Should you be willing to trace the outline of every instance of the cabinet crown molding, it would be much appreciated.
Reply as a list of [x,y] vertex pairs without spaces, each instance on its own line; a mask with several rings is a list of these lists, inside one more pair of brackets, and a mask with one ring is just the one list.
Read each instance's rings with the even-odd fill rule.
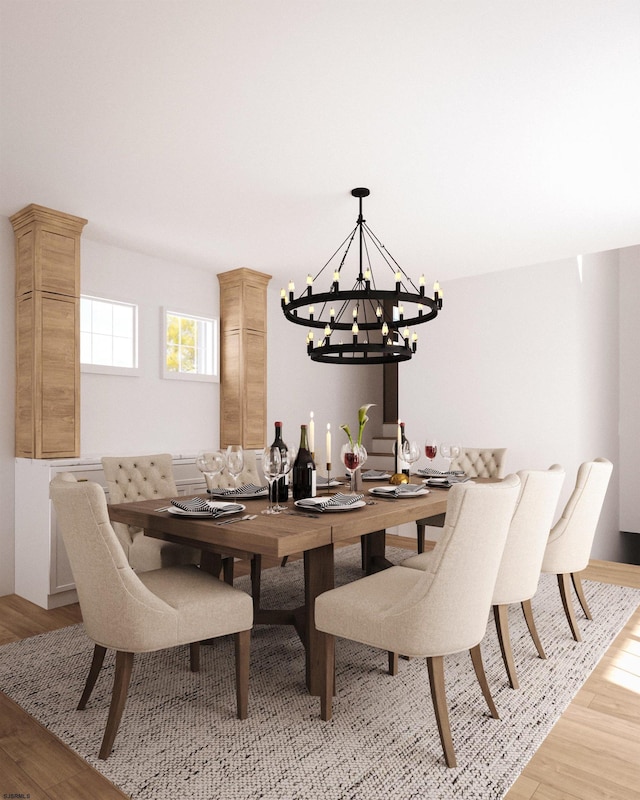
[[9,218],[15,232],[19,231],[22,228],[35,222],[42,223],[59,228],[63,228],[68,231],[77,234],[81,233],[84,226],[88,223],[87,219],[65,213],[36,204],[30,204],[13,215]]

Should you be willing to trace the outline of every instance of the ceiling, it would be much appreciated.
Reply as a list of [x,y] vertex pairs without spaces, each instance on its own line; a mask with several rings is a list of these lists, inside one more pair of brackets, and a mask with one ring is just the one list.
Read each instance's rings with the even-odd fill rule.
[[33,202],[90,219],[83,236],[217,271],[243,266],[269,272],[281,282],[319,270],[354,225],[358,207],[349,190],[359,185],[372,189],[364,210],[369,225],[408,273],[441,280],[640,243],[639,184],[640,2],[625,0],[1,0],[2,103],[0,212],[7,216]]

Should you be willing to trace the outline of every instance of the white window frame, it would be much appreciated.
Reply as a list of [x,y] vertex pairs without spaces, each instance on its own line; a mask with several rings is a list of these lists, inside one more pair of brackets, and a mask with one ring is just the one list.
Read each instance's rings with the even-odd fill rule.
[[[133,310],[132,319],[131,343],[133,367],[103,364],[96,364],[82,361],[82,347],[81,350],[81,362],[80,364],[81,372],[130,376],[138,376],[140,372],[138,364],[138,305],[128,301],[112,298],[108,298],[87,294],[82,294],[80,298],[81,306],[83,300],[96,301],[110,305],[113,307],[127,307]],[[81,330],[81,339],[83,330]]]
[[[219,328],[219,322],[217,318],[181,311],[171,307],[163,307],[161,329],[162,336],[161,349],[161,373],[163,378],[173,380],[183,380],[216,383],[220,382],[220,373],[219,369],[220,357]],[[212,373],[198,372],[184,372],[167,370],[166,359],[168,320],[169,316],[192,319],[198,322],[211,323]]]

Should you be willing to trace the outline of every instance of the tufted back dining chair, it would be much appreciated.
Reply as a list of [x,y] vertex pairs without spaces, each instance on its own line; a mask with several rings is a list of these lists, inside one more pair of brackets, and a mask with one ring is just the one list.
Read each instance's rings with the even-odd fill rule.
[[[114,504],[133,502],[148,499],[174,497],[179,494],[173,475],[172,458],[169,453],[126,457],[103,457],[101,461],[109,492],[110,502]],[[113,527],[131,566],[139,572],[179,564],[199,563],[201,553],[195,549],[143,536],[143,529],[114,522]]]
[[595,460],[581,464],[578,470],[575,488],[565,507],[561,517],[551,531],[547,542],[542,565],[542,572],[556,574],[565,613],[575,641],[582,641],[571,599],[569,578],[571,578],[577,596],[587,619],[592,619],[583,589],[579,573],[587,567],[598,522],[613,469],[613,464],[605,458],[596,458]]
[[[565,476],[565,470],[557,464],[546,470],[524,470],[517,473],[521,483],[521,490],[511,523],[492,598],[495,625],[508,678],[513,689],[518,688],[518,680],[509,633],[508,616],[509,604],[520,603],[531,636],[541,659],[546,656],[537,632],[532,611],[531,599],[537,591],[545,548]],[[431,562],[436,556],[441,545],[439,541],[433,551],[408,558],[402,562],[402,566],[429,571]]]
[[485,634],[494,587],[507,536],[520,488],[520,479],[512,474],[499,483],[481,484],[464,483],[453,486],[449,492],[448,507],[442,538],[427,571],[395,566],[323,593],[315,599],[315,627],[326,634],[326,658],[321,699],[321,716],[325,721],[331,718],[334,689],[335,635],[389,651],[390,671],[397,671],[397,654],[426,658],[434,710],[447,766],[454,767],[456,762],[446,704],[443,656],[469,649],[477,677],[492,716],[497,717],[482,665],[480,643]]
[[[500,479],[504,477],[506,454],[507,448],[474,448],[462,447],[459,456],[451,461],[451,470],[462,470],[469,478],[496,478]],[[437,515],[421,519],[416,521],[417,531],[417,549],[419,554],[424,552],[425,534],[425,526],[442,527],[444,523],[444,515]]]
[[136,574],[126,559],[109,519],[105,495],[101,486],[92,482],[77,482],[72,474],[60,473],[50,483],[50,492],[77,589],[85,631],[94,644],[93,660],[78,709],[85,708],[98,677],[108,648],[116,650],[115,678],[108,717],[99,757],[105,760],[110,754],[124,709],[135,654],[190,644],[191,671],[199,671],[199,641],[234,633],[236,642],[236,696],[237,714],[240,719],[247,717],[250,630],[254,621],[251,597],[193,565],[175,566]]

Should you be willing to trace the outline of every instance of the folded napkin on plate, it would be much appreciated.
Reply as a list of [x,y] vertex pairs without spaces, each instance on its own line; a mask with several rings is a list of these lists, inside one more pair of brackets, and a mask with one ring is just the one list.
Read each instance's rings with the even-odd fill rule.
[[[318,486],[322,486],[326,487],[329,483],[329,479],[326,477],[317,475],[316,480],[316,485]],[[331,482],[334,483],[336,479],[331,479]]]
[[204,499],[197,497],[190,500],[181,501],[175,500],[171,500],[171,504],[177,508],[185,512],[201,514],[204,516],[210,516],[214,517],[234,511],[241,510],[241,507],[236,504],[227,504],[223,506],[213,507]]
[[444,477],[431,477],[426,480],[426,485],[438,488],[451,488],[453,485],[466,482],[470,480],[470,478],[464,475],[460,476],[451,475]]
[[414,484],[408,483],[406,484],[401,484],[397,486],[383,487],[378,487],[373,489],[373,493],[382,494],[380,495],[399,497],[397,496],[414,494],[424,489],[423,484]]
[[390,477],[389,473],[383,470],[370,469],[362,473],[362,478],[381,478],[381,479]]
[[236,488],[218,488],[209,490],[209,494],[223,496],[238,495],[263,494],[267,493],[268,487],[256,485],[251,483],[248,483]]
[[316,498],[309,498],[298,501],[296,505],[306,507],[321,511],[327,508],[340,507],[347,507],[352,505],[357,502],[362,500],[364,495],[349,495],[341,493],[337,493],[331,497],[320,501]]
[[455,477],[464,477],[465,475],[464,471],[462,470],[442,471],[430,468],[425,468],[417,470],[417,474],[418,474],[424,477],[446,477],[450,476]]

